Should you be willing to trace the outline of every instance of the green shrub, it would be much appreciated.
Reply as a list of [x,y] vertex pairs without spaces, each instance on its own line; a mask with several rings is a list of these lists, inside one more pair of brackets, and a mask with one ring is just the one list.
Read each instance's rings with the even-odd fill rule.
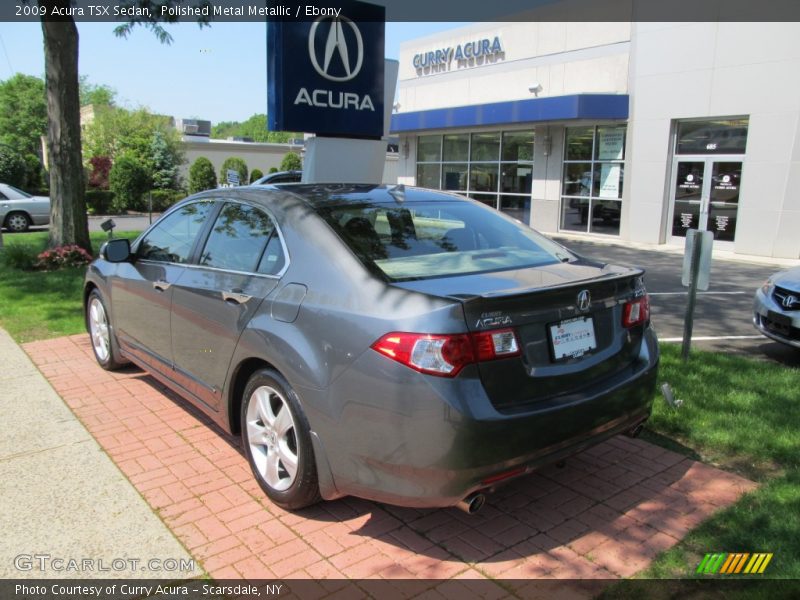
[[247,176],[248,174],[248,169],[244,160],[237,157],[228,157],[223,163],[221,167],[219,181],[227,183],[227,170],[233,170],[238,172],[240,185],[245,185],[248,180]]
[[26,162],[20,157],[18,152],[9,146],[5,145],[0,145],[0,181],[7,184],[20,188],[25,187],[26,181]]
[[23,270],[32,270],[37,259],[38,248],[25,244],[7,244],[0,251],[0,261],[5,266],[12,269]]
[[270,175],[272,173],[276,173],[278,172],[278,168],[273,166],[274,167],[270,167],[269,171]]
[[109,186],[114,195],[112,206],[114,212],[123,212],[127,210],[142,210],[142,195],[150,186],[150,180],[145,170],[136,159],[126,156],[122,156],[115,161],[109,174]]
[[249,182],[252,184],[263,176],[263,172],[259,169],[255,168],[251,173]]
[[114,195],[112,192],[104,190],[88,190],[85,194],[85,199],[88,211],[94,214],[108,214],[113,204]]
[[283,171],[302,170],[302,161],[299,155],[293,152],[287,152],[283,158],[280,166],[280,170]]
[[154,189],[143,196],[144,207],[144,211],[148,211],[148,200],[152,197],[152,208],[153,212],[163,212],[172,205],[186,197],[186,193],[181,190],[161,189]]
[[209,159],[201,156],[196,159],[190,168],[189,175],[189,193],[194,194],[205,190],[217,188],[217,180],[213,165]]
[[38,156],[31,154],[26,154],[23,158],[25,166],[25,176],[24,189],[40,189],[45,186],[44,179],[44,168]]

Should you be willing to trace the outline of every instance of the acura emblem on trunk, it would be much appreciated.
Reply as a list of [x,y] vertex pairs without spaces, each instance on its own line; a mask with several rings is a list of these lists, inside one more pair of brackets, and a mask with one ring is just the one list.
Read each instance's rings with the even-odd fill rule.
[[577,296],[577,307],[579,311],[584,312],[589,310],[591,302],[591,298],[589,290],[582,290]]

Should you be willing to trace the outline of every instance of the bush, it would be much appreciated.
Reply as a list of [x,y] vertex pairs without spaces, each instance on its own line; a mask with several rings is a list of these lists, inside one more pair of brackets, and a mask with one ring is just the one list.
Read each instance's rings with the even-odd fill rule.
[[50,249],[44,251],[38,255],[35,267],[44,270],[55,270],[63,268],[81,266],[89,264],[93,259],[91,255],[84,249],[76,245],[66,245]]
[[37,259],[37,249],[25,244],[7,244],[0,252],[0,261],[5,266],[12,269],[23,270],[32,270]]
[[113,204],[114,195],[112,192],[104,190],[90,190],[85,193],[85,199],[88,211],[94,214],[108,214]]
[[0,181],[19,188],[25,187],[26,181],[26,162],[20,157],[19,153],[9,146],[4,145],[0,145]]
[[270,167],[269,171],[270,175],[272,173],[276,173],[278,172],[278,168],[273,166],[274,167]]
[[143,167],[134,158],[123,156],[116,160],[109,174],[109,186],[114,195],[111,208],[116,212],[123,212],[128,209],[133,210],[141,209],[141,196],[150,186],[149,178]]
[[263,176],[263,172],[260,170],[256,168],[251,172],[249,181],[251,185],[252,184]]
[[25,178],[24,189],[34,189],[38,190],[45,186],[44,181],[44,168],[38,156],[31,154],[26,154],[23,159],[25,164]]
[[299,155],[293,152],[287,152],[283,158],[280,166],[280,170],[283,171],[302,170],[302,161]]
[[210,189],[215,189],[217,186],[217,180],[213,165],[209,159],[201,156],[196,159],[190,168],[189,175],[189,193],[191,194]]
[[237,171],[239,176],[239,185],[245,185],[248,180],[247,176],[248,174],[248,169],[244,160],[237,157],[228,157],[223,163],[220,172],[219,181],[227,183],[227,171],[232,170]]
[[[175,190],[153,189],[149,193],[152,198],[152,210],[155,212],[163,212],[172,205],[186,197],[186,193],[180,190]],[[143,195],[144,211],[148,211],[148,194]]]
[[88,179],[88,187],[101,190],[108,190],[109,186],[109,176],[112,165],[112,161],[110,157],[104,156],[96,156],[89,159],[90,169]]

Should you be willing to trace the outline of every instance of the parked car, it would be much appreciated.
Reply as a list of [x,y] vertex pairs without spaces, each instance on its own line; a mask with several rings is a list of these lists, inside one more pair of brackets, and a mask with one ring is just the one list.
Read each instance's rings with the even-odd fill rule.
[[755,293],[753,323],[758,330],[766,336],[785,344],[800,348],[800,266],[773,274]]
[[28,230],[31,225],[47,225],[50,221],[50,198],[42,196],[33,196],[8,184],[0,183],[0,222],[5,229],[14,232],[23,232]]
[[278,184],[281,183],[297,183],[301,182],[302,175],[302,171],[296,170],[291,171],[286,171],[270,173],[260,178],[250,185]]
[[491,208],[455,195],[423,189],[366,185],[295,185],[203,191],[175,205],[135,241],[109,240],[87,271],[84,290],[86,321],[97,362],[109,370],[131,361],[199,407],[227,431],[241,434],[246,455],[261,488],[279,506],[291,509],[347,495],[415,507],[458,506],[470,513],[481,507],[486,490],[623,432],[637,433],[651,412],[659,355],[641,270],[597,262],[576,254]]

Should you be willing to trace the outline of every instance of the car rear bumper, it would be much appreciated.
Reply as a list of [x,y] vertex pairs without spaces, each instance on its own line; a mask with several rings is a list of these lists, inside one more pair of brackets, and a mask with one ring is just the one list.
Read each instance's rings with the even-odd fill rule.
[[337,495],[353,495],[382,502],[412,507],[439,507],[455,505],[470,493],[495,486],[497,477],[513,472],[515,477],[581,451],[615,435],[632,429],[649,418],[656,385],[659,354],[655,333],[648,331],[638,360],[630,371],[601,383],[589,393],[564,398],[559,406],[510,415],[498,413],[492,406],[477,378],[466,372],[454,380],[421,375],[369,351],[327,392],[324,411],[308,410],[310,423],[320,442],[317,452],[323,451],[326,457],[317,457],[318,464],[329,465]]

